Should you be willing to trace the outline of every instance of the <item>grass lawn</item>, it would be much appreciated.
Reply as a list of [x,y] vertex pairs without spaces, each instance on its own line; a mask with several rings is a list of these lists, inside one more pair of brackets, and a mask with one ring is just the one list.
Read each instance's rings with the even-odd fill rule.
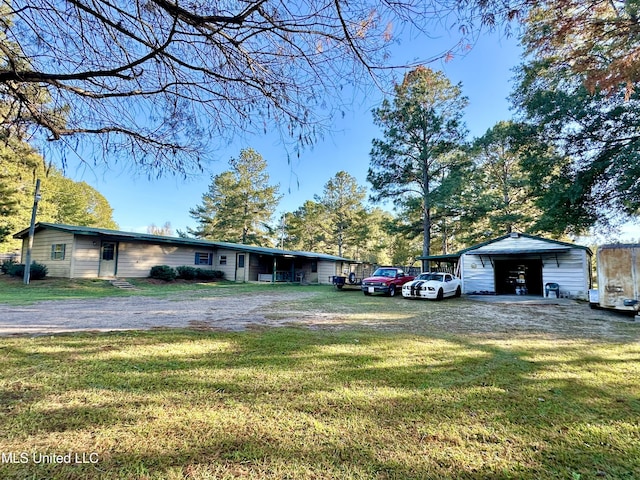
[[207,294],[214,289],[216,295],[244,293],[259,290],[297,288],[293,285],[241,284],[226,281],[203,283],[178,281],[166,283],[161,281],[146,279],[128,279],[137,288],[133,290],[116,289],[107,280],[97,279],[74,279],[52,278],[31,281],[29,285],[24,285],[21,278],[17,278],[0,275],[0,302],[16,305],[29,304],[40,301],[70,299],[84,299],[123,296],[156,296],[161,297],[177,294]]
[[0,479],[223,479],[230,478],[371,479],[487,478],[496,479],[634,479],[640,477],[640,335],[626,324],[611,324],[610,329],[628,328],[616,341],[593,337],[504,332],[448,333],[446,326],[422,330],[400,326],[392,330],[364,327],[367,319],[390,317],[398,311],[438,308],[455,324],[456,302],[416,302],[320,292],[315,299],[304,301],[312,310],[331,297],[327,312],[351,312],[357,320],[334,329],[280,328],[235,333],[174,330],[25,338],[0,338],[0,461]]

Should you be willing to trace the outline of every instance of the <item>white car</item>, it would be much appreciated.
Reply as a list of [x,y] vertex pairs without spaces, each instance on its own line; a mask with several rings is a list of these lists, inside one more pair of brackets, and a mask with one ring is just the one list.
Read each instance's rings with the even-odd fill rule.
[[461,296],[461,280],[450,273],[430,272],[421,274],[414,280],[403,285],[402,290],[402,294],[404,298],[417,299],[423,299],[421,298],[440,300],[444,298],[453,296],[457,297]]

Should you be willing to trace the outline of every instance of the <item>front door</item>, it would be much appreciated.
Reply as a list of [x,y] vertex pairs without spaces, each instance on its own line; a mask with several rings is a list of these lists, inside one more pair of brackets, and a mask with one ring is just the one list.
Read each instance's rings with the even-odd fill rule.
[[245,266],[246,258],[245,253],[237,253],[236,260],[236,272],[235,281],[240,282],[245,282]]
[[101,246],[101,250],[99,270],[99,277],[114,277],[116,274],[117,250],[117,246],[115,242],[102,242]]

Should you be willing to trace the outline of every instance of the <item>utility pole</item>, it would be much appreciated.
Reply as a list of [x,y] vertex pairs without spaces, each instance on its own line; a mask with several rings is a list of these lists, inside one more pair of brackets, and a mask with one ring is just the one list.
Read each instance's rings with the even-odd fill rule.
[[35,223],[37,211],[38,203],[41,199],[40,190],[40,179],[37,179],[36,184],[32,213],[29,231],[28,244],[25,258],[25,262],[24,275],[23,280],[24,284],[30,284],[30,278],[31,256],[33,244],[33,239],[35,232]]
[[280,242],[280,247],[283,251],[284,250],[284,246],[285,228],[286,227],[285,222],[285,214],[283,213],[280,220],[280,231],[281,235]]

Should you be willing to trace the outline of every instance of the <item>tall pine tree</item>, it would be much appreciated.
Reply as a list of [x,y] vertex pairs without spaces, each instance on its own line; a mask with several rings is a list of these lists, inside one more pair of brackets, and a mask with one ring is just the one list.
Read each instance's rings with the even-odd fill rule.
[[454,85],[440,72],[435,72],[425,67],[419,67],[406,74],[403,82],[395,88],[395,97],[392,102],[385,100],[381,107],[373,111],[375,124],[383,129],[383,139],[374,139],[368,176],[375,192],[374,200],[392,200],[396,206],[402,209],[417,207],[420,211],[423,240],[422,255],[429,255],[431,250],[432,214],[436,205],[437,190],[453,167],[467,131],[462,121],[463,112],[468,100],[462,96],[460,85]]
[[269,225],[280,198],[278,185],[269,185],[269,176],[266,170],[267,164],[261,155],[252,149],[242,149],[238,158],[232,158],[229,162],[231,169],[213,177],[209,189],[202,197],[202,204],[190,210],[190,214],[199,224],[198,229],[188,229],[189,233],[200,238],[263,246],[272,244],[273,240]]

